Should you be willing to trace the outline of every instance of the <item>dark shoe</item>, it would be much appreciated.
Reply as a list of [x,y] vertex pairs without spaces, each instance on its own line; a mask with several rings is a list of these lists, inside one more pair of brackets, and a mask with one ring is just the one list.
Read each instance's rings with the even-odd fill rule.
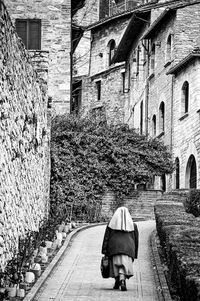
[[121,291],[127,291],[126,285],[126,281],[125,280],[121,280],[120,283]]
[[113,288],[114,289],[119,289],[120,285],[119,279],[117,276],[115,279],[115,284]]

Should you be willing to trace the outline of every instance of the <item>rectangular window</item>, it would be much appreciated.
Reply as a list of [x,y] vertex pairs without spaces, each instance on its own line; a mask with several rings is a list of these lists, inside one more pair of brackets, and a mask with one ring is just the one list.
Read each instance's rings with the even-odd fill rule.
[[96,83],[97,93],[97,100],[100,101],[101,99],[101,81],[97,81]]
[[16,30],[19,36],[22,40],[26,48],[26,49],[35,50],[40,50],[41,48],[41,20],[39,19],[28,19],[24,20],[20,19],[16,19]]
[[143,100],[140,105],[140,133],[142,136],[143,132]]
[[140,61],[140,46],[138,46],[137,51],[136,64],[137,62],[136,69],[136,75],[140,74],[139,73]]
[[126,70],[124,69],[121,70],[122,77],[122,81],[123,93],[128,93],[130,91],[131,75],[131,71],[130,62],[127,66]]

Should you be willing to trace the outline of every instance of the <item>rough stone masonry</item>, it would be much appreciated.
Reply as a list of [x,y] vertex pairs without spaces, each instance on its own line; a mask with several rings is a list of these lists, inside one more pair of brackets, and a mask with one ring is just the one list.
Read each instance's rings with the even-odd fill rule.
[[[19,39],[16,33],[4,4],[0,1],[0,38],[1,42],[0,55],[0,235],[3,239],[3,243],[0,246],[0,267],[4,266],[6,261],[10,259],[17,245],[18,237],[24,235],[27,231],[38,229],[39,223],[46,215],[48,211],[49,181],[50,168],[49,159],[49,129],[47,123],[47,89],[45,87],[45,72],[41,72],[44,76],[43,82],[37,76],[28,53]],[[48,56],[45,52],[41,57],[46,69],[47,66],[45,62]],[[38,56],[36,53],[35,59],[38,65]]]

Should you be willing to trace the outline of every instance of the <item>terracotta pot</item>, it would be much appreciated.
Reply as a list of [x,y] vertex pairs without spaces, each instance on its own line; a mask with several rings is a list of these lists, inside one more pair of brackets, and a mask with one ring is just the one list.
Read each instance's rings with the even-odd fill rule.
[[67,233],[71,230],[70,229],[69,225],[65,225],[64,230],[65,233]]
[[52,249],[55,250],[56,249],[58,245],[57,244],[57,238],[54,242],[53,240],[52,247]]
[[33,251],[33,256],[36,257],[38,253],[38,248]]
[[34,263],[31,267],[31,272],[33,272],[36,278],[40,277],[41,273],[41,267],[39,263]]
[[62,238],[60,239],[55,240],[57,241],[57,247],[61,247],[62,243]]
[[62,233],[58,232],[56,234],[57,239],[61,239],[62,241]]
[[74,222],[71,223],[72,228],[75,228],[76,227],[76,223]]
[[43,263],[47,263],[48,261],[48,256],[44,254],[41,256],[41,262]]
[[24,289],[26,291],[28,288],[28,284],[24,282],[23,282],[19,284],[19,288],[22,289]]
[[40,246],[39,249],[39,255],[46,254],[47,254],[47,247],[44,247]]
[[17,287],[15,284],[13,287],[9,287],[8,290],[8,296],[12,298],[15,297],[16,297],[17,293]]
[[17,297],[24,298],[25,296],[25,290],[21,288],[20,288],[18,289],[17,290]]
[[63,239],[66,238],[67,235],[66,232],[62,232],[62,237]]
[[45,241],[45,242],[47,249],[53,248],[52,247],[52,241]]
[[25,273],[25,282],[28,283],[33,283],[35,280],[35,276],[33,272],[28,271],[28,272]]

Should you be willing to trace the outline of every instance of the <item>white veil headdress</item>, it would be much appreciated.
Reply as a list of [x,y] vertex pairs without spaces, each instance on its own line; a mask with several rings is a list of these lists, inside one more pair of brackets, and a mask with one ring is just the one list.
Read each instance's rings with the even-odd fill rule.
[[128,232],[133,231],[134,231],[134,227],[132,218],[127,208],[125,207],[119,207],[115,212],[108,225],[108,227],[114,230],[119,230]]

